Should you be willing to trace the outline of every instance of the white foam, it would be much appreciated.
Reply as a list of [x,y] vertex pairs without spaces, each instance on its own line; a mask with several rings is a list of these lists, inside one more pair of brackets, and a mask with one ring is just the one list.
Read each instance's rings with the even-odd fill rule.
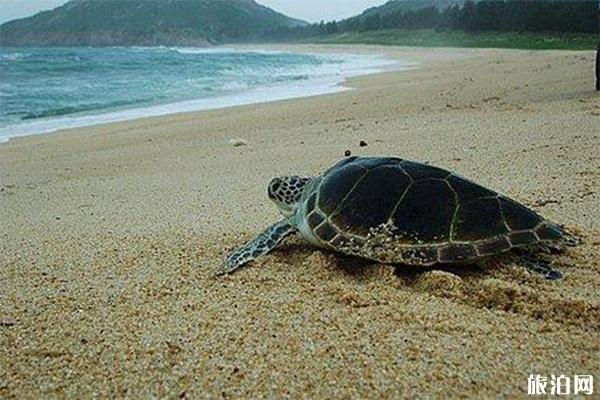
[[258,54],[269,55],[286,54],[290,54],[291,52],[280,50],[249,49],[244,49],[225,47],[200,48],[186,47],[172,47],[169,49],[179,53],[188,55],[192,54],[203,54],[244,53]]
[[0,55],[0,60],[12,61],[16,61],[24,59],[30,56],[32,54],[28,53],[12,53],[8,54],[4,54]]
[[[5,142],[10,138],[38,134],[50,133],[60,130],[131,120],[148,117],[159,116],[177,113],[215,109],[241,105],[276,101],[280,100],[339,92],[350,89],[341,85],[347,77],[376,73],[393,65],[395,69],[408,69],[417,65],[378,56],[366,56],[350,54],[327,54],[309,53],[322,58],[329,58],[343,61],[337,64],[330,64],[325,68],[321,65],[317,71],[304,71],[310,79],[290,82],[283,84],[264,86],[218,97],[206,98],[125,110],[102,114],[93,115],[54,117],[8,126],[0,128],[0,143]],[[253,52],[253,50],[245,50],[233,49],[237,52]],[[205,52],[212,49],[194,49]],[[212,51],[226,51],[221,48]]]

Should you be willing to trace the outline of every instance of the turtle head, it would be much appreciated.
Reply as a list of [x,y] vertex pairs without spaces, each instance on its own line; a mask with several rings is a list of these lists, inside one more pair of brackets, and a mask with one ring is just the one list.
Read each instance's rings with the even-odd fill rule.
[[268,195],[271,200],[274,201],[282,215],[286,217],[289,217],[293,215],[295,206],[299,201],[304,187],[311,178],[295,176],[287,176],[275,178],[269,183],[268,190]]

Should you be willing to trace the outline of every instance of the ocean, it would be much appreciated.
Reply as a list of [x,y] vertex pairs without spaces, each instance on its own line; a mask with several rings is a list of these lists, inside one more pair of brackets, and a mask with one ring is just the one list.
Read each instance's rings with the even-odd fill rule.
[[410,64],[373,55],[304,53],[226,48],[177,48],[169,47],[83,48],[0,48],[0,141],[7,141],[12,137],[52,132],[57,130],[180,112],[209,109],[335,92],[346,89],[340,85],[346,77],[376,72],[394,63],[399,69]]

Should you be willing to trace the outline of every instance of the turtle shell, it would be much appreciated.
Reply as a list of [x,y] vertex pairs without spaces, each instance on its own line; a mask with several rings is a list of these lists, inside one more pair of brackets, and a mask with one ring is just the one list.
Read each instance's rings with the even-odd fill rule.
[[306,196],[303,206],[303,216],[314,240],[335,250],[381,261],[423,265],[464,261],[500,253],[515,247],[528,246],[539,242],[559,240],[563,234],[562,230],[523,205],[441,168],[397,158],[368,158],[350,157],[339,162],[324,173]]

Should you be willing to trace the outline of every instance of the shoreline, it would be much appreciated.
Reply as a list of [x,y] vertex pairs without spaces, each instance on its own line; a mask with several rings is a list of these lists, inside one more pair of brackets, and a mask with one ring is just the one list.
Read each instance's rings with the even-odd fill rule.
[[[356,90],[223,109],[168,115],[18,138],[0,146],[0,360],[0,397],[269,398],[469,398],[526,397],[529,374],[598,375],[600,339],[600,214],[600,138],[595,128],[600,117],[600,93],[594,91],[594,52],[384,48],[401,58],[420,63],[420,68],[350,78],[344,83]],[[322,251],[293,236],[272,253],[231,275],[216,279],[212,274],[225,255],[282,217],[264,193],[272,177],[284,175],[318,175],[349,151],[358,156],[387,155],[427,162],[450,170],[520,202],[583,238],[581,245],[551,256],[553,265],[566,276],[560,281],[546,281],[526,272],[517,256],[494,257],[473,265],[421,268],[381,265]],[[348,51],[381,53],[381,47],[340,46]],[[246,146],[232,146],[230,138],[244,139]]]
[[322,77],[311,77],[305,81],[263,86],[244,90],[239,92],[211,97],[117,110],[110,112],[100,112],[87,115],[59,116],[10,125],[0,128],[0,144],[15,138],[53,133],[61,131],[163,116],[185,113],[214,110],[253,104],[258,104],[335,93],[352,89],[344,85],[349,78],[395,70],[407,70],[419,66],[405,60],[387,57],[381,54],[372,54],[373,60],[362,56],[360,60],[356,58],[357,54],[338,52],[331,53],[299,51],[293,49],[269,50],[262,46],[217,47],[208,49],[198,48],[173,48],[182,54],[235,53],[243,52],[256,53],[294,53],[310,55],[315,54],[322,56],[334,55],[342,58],[347,65],[340,66],[340,70],[334,76]]
[[[245,98],[247,93],[251,98],[253,92],[268,92],[270,87],[256,88],[237,94],[232,94],[219,97],[177,102],[145,107],[120,110],[112,112],[71,117],[58,117],[4,127],[0,129],[0,146],[14,140],[33,136],[65,133],[71,131],[148,119],[166,117],[182,114],[190,114],[215,110],[224,110],[238,107],[333,94],[355,89],[352,83],[353,79],[363,76],[382,74],[395,71],[408,71],[430,62],[454,60],[476,57],[486,53],[503,52],[523,53],[540,52],[554,53],[583,52],[578,50],[533,50],[523,49],[439,47],[429,48],[425,47],[353,44],[238,44],[234,47],[227,46],[212,48],[179,48],[179,50],[191,50],[205,52],[220,52],[224,50],[238,52],[286,52],[304,54],[318,54],[372,55],[380,59],[377,65],[364,68],[340,76],[339,79],[323,82],[310,92],[306,92],[306,87],[296,87],[290,85],[292,92],[266,99]],[[40,131],[30,132],[27,127],[41,125]],[[14,135],[7,135],[13,128],[18,132]],[[423,52],[429,53],[430,59],[421,56]]]

